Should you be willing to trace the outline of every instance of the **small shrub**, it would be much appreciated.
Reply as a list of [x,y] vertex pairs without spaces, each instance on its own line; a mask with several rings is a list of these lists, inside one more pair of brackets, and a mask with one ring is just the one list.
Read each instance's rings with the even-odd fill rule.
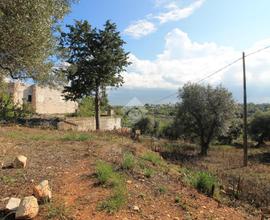
[[153,152],[149,152],[145,153],[142,157],[142,159],[143,159],[150,162],[154,165],[161,165],[163,161],[162,161],[161,157],[157,154]]
[[117,211],[126,203],[127,199],[126,191],[125,187],[121,186],[121,187],[119,186],[114,189],[113,195],[106,200],[102,202],[98,205],[98,210],[103,211],[105,211],[109,213],[113,213]]
[[150,168],[145,168],[144,171],[144,176],[148,178],[150,178],[154,175],[154,171]]
[[217,187],[217,182],[216,178],[212,175],[206,172],[197,172],[194,179],[193,178],[192,184],[197,190],[209,196],[213,196],[214,194],[214,192]]
[[180,197],[176,196],[175,198],[175,202],[176,204],[180,204],[181,200]]
[[47,219],[64,220],[70,220],[74,218],[70,217],[71,215],[69,208],[65,206],[65,204],[58,202],[60,203],[52,202],[54,203],[49,203],[46,205],[47,211]]
[[157,188],[157,192],[160,194],[164,194],[168,191],[167,190],[165,186],[160,186]]
[[2,176],[1,178],[0,176],[0,180],[5,184],[3,185],[7,185],[12,184],[16,182],[16,179],[14,177],[10,176]]
[[105,162],[101,161],[99,161],[96,166],[96,172],[97,178],[100,184],[104,184],[108,183],[111,178],[112,177],[114,172],[112,166],[109,164]]
[[135,166],[135,158],[133,154],[129,152],[130,153],[125,153],[123,157],[122,166],[123,169],[126,170],[133,170]]

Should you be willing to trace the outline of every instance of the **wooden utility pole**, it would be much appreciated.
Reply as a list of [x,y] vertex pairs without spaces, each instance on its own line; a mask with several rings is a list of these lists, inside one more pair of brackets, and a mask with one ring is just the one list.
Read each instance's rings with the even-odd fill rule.
[[243,121],[244,119],[243,128],[243,141],[244,159],[244,166],[246,167],[248,164],[248,149],[247,132],[247,99],[246,82],[246,71],[245,58],[245,54],[243,51],[243,93],[244,91],[243,99],[244,97],[243,104],[243,111],[244,109],[243,116]]

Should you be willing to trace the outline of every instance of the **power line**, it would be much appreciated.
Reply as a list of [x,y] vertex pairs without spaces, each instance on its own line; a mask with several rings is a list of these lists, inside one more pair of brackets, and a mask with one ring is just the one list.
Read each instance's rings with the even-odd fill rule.
[[[211,73],[207,75],[203,78],[199,80],[195,81],[195,83],[199,83],[209,78],[210,78],[215,75],[228,68],[241,60],[242,60],[242,57],[240,57],[228,64]],[[245,57],[248,57],[263,51],[270,48],[270,45],[269,45],[267,46],[266,46],[255,51],[245,55]],[[178,94],[178,90],[177,92],[173,93],[158,100],[153,103],[157,103],[164,100],[169,98],[177,94]]]

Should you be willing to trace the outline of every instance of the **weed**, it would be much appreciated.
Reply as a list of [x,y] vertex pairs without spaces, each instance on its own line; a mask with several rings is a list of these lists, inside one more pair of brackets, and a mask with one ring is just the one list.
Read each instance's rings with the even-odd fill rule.
[[65,204],[56,202],[51,202],[53,203],[49,203],[46,205],[47,211],[47,219],[64,220],[71,220],[72,218],[70,216],[70,210]]
[[161,157],[157,154],[153,152],[149,152],[145,153],[142,157],[142,159],[143,159],[150,162],[154,165],[161,165],[163,161],[162,161]]
[[113,195],[106,200],[102,202],[98,205],[98,210],[105,211],[109,213],[113,213],[117,211],[125,204],[127,200],[126,191],[125,187],[122,187],[118,186],[114,189],[113,194]]
[[164,186],[159,186],[157,189],[158,193],[161,194],[165,194],[167,192],[167,188]]
[[180,197],[176,196],[174,201],[176,204],[180,204],[181,200]]
[[126,170],[133,170],[135,166],[135,162],[136,163],[134,155],[132,153],[128,152],[129,153],[125,153],[123,157],[122,166],[123,169]]
[[98,210],[103,210],[107,212],[112,213],[117,211],[126,203],[127,197],[125,182],[124,178],[121,175],[121,174],[114,171],[112,166],[109,164],[103,161],[99,161],[96,166],[96,174],[100,184],[105,184],[106,186],[110,186],[113,190],[112,196],[111,196],[104,201],[99,204],[98,205]]
[[143,172],[144,172],[144,176],[148,178],[150,178],[154,175],[154,171],[150,168],[145,168]]
[[111,165],[103,161],[98,161],[100,162],[97,162],[96,168],[96,172],[97,178],[100,184],[104,184],[108,183],[111,178],[112,177],[114,173],[113,169]]
[[15,183],[16,181],[16,179],[14,177],[10,176],[1,176],[0,179],[5,185],[9,185]]
[[204,193],[209,196],[213,196],[214,194],[215,189],[217,185],[217,181],[215,177],[210,174],[206,172],[198,172],[196,176],[195,181],[193,183],[194,187],[199,191],[203,193]]

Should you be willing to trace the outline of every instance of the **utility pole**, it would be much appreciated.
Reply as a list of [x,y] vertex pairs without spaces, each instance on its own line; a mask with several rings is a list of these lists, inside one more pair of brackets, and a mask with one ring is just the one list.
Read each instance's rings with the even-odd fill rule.
[[243,93],[244,91],[243,98],[244,98],[243,103],[243,111],[244,109],[243,116],[244,123],[242,124],[244,125],[243,130],[243,141],[244,159],[244,166],[246,167],[248,164],[248,149],[247,132],[247,99],[246,82],[246,71],[245,58],[245,54],[243,51]]

